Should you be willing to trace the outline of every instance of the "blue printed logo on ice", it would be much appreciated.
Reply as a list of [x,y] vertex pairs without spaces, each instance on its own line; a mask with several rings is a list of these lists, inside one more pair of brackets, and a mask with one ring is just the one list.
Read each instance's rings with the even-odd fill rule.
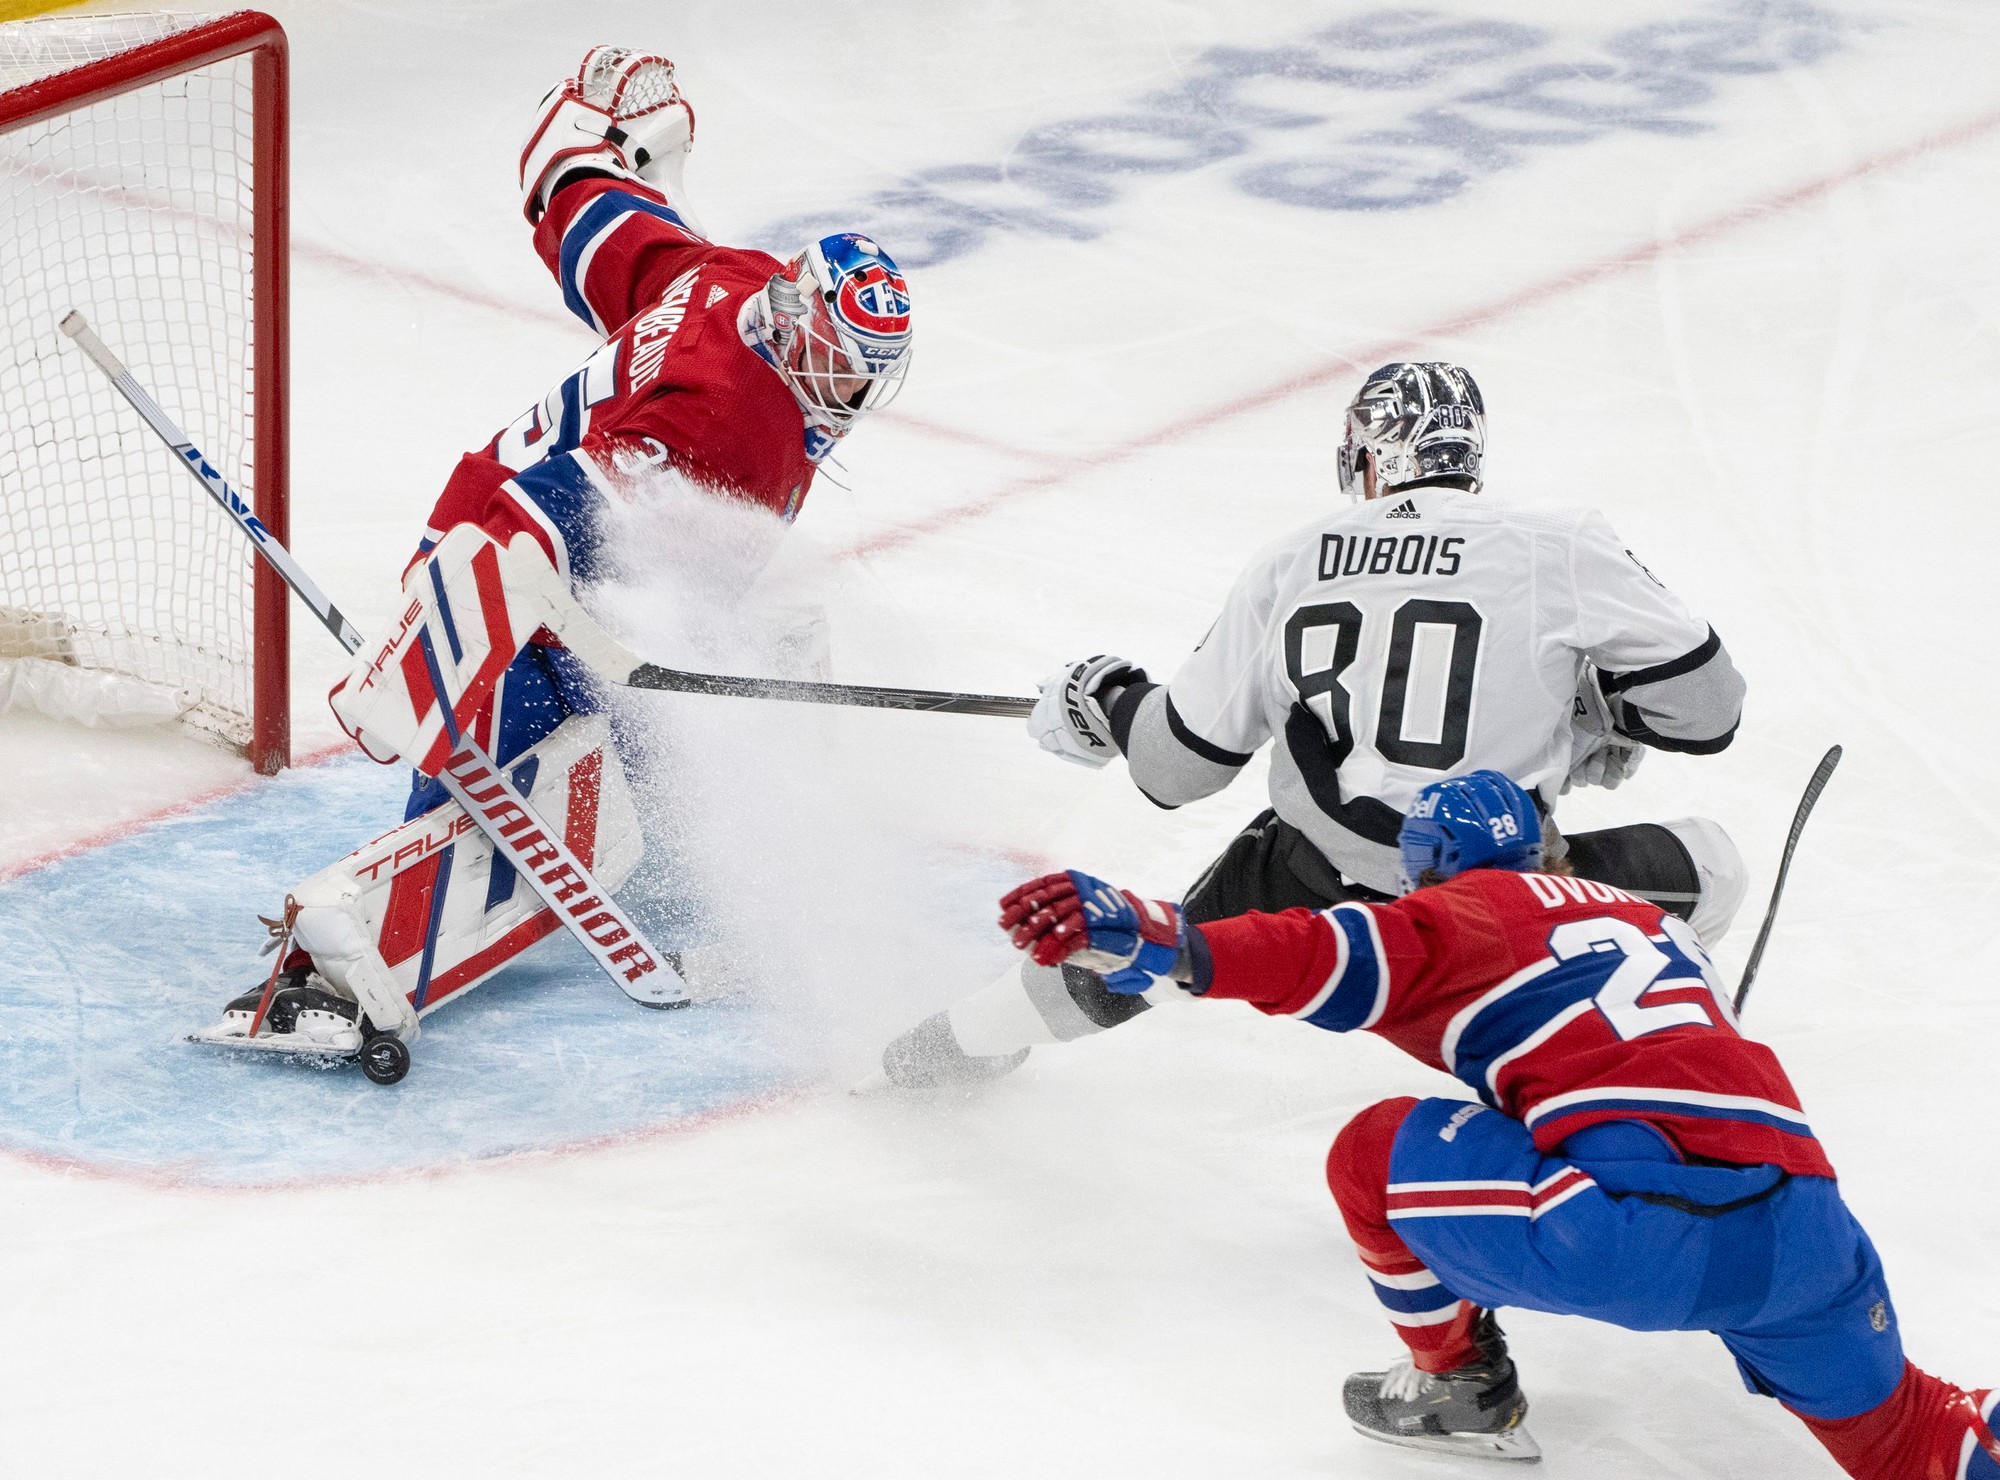
[[1740,89],[1761,76],[1815,63],[1836,51],[1863,21],[1806,0],[1779,5],[1750,0],[1692,5],[1682,15],[1591,38],[1520,22],[1521,7],[1489,2],[1489,19],[1415,8],[1359,14],[1279,45],[1214,45],[1177,68],[1178,82],[1105,111],[1031,126],[996,162],[969,161],[924,167],[858,204],[788,217],[760,231],[757,244],[782,255],[803,239],[862,225],[891,248],[905,268],[932,266],[971,254],[997,233],[1083,242],[1104,234],[1107,209],[1156,180],[1203,170],[1227,170],[1226,186],[1244,196],[1304,210],[1335,212],[1403,211],[1433,205],[1551,149],[1585,145],[1615,135],[1692,136],[1714,127],[1700,113],[1724,86]]

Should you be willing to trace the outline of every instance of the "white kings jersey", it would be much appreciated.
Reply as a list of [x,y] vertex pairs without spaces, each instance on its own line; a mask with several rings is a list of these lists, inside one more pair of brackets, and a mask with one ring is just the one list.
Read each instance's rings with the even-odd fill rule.
[[1274,741],[1269,798],[1279,816],[1302,831],[1348,879],[1389,894],[1401,890],[1397,833],[1406,808],[1425,784],[1483,767],[1502,771],[1553,802],[1572,763],[1571,716],[1586,663],[1598,666],[1625,735],[1663,748],[1706,751],[1728,744],[1740,711],[1742,685],[1714,633],[1628,553],[1601,514],[1586,510],[1521,511],[1448,486],[1396,492],[1331,514],[1269,546],[1242,572],[1208,635],[1164,688],[1137,684],[1113,699],[1112,728],[1138,785],[1165,806],[1219,790],[1266,740]]

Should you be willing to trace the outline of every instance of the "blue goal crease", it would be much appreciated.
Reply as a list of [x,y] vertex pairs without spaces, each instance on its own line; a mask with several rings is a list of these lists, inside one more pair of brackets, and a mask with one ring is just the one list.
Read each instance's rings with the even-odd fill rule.
[[762,1009],[739,1000],[666,1015],[639,1011],[602,981],[584,953],[563,935],[545,941],[489,983],[425,1021],[409,1078],[391,1089],[369,1084],[358,1069],[187,1044],[184,1035],[218,1020],[225,1002],[261,983],[268,971],[258,914],[271,914],[287,888],[402,818],[405,773],[354,758],[296,771],[0,885],[0,1016],[0,1149],[110,1173],[163,1174],[194,1184],[259,1187],[413,1171],[638,1134],[765,1101],[792,1084]]

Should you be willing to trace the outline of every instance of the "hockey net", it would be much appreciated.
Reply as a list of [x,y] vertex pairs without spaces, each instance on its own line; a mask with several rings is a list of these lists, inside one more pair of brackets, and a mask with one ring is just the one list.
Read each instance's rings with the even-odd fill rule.
[[55,16],[0,25],[0,412],[0,707],[25,706],[86,723],[178,722],[249,755],[260,771],[275,771],[288,760],[287,636],[284,588],[256,567],[247,542],[56,326],[77,308],[282,540],[286,538],[285,39],[275,20],[252,11],[221,16],[166,14]]

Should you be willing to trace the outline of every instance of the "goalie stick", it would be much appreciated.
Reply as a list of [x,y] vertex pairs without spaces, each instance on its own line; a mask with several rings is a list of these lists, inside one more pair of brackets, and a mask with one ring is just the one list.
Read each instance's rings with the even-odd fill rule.
[[[690,1000],[686,985],[665,955],[657,951],[557,833],[543,825],[511,778],[468,736],[462,737],[437,778],[493,844],[497,855],[510,861],[545,904],[627,996],[646,1007],[684,1007]],[[73,310],[60,321],[61,331],[77,343],[246,536],[256,550],[351,655],[362,646],[362,635],[261,523],[250,508],[90,328],[82,313]]]
[[1782,854],[1770,900],[1734,998],[1733,1008],[1740,1015],[1754,980],[1773,925],[1791,862],[1809,816],[1843,754],[1842,747],[1837,744],[1829,748],[1816,767],[1799,801]]

